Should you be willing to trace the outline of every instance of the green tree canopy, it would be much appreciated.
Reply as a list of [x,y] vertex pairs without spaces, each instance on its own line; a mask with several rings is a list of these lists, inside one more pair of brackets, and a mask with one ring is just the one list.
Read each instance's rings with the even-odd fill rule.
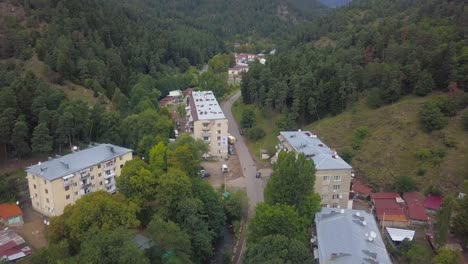
[[314,263],[310,255],[311,253],[306,244],[293,238],[289,238],[283,235],[271,235],[263,237],[258,243],[249,244],[244,263],[249,264],[299,264]]
[[77,200],[75,204],[65,207],[63,214],[56,217],[52,217],[50,221],[49,234],[50,242],[55,243],[67,238],[72,247],[76,249],[80,245],[81,241],[88,239],[97,233],[101,231],[105,232],[114,230],[118,228],[124,228],[135,227],[139,225],[136,215],[138,208],[136,204],[129,202],[120,194],[116,194],[112,195],[104,191],[98,191],[89,194]]
[[444,247],[440,249],[437,255],[435,256],[434,261],[435,264],[459,264],[463,263],[463,260],[462,255],[460,251],[455,251]]
[[295,239],[302,241],[306,239],[304,222],[301,218],[296,210],[293,206],[281,204],[272,205],[268,204],[259,204],[257,206],[255,216],[251,221],[248,228],[248,239],[249,243],[257,243],[263,238],[270,235],[283,235],[288,238]]
[[32,151],[36,153],[48,153],[52,151],[52,138],[49,133],[49,129],[46,123],[40,123],[40,124],[36,126],[33,133],[32,144]]

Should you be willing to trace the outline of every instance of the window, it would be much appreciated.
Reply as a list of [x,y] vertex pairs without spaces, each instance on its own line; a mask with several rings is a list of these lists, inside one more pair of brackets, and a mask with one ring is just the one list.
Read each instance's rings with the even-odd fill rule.
[[78,194],[78,192],[75,192],[75,196],[79,195]]
[[93,171],[93,167],[90,167],[90,171]]
[[203,123],[203,127],[206,128],[209,126],[209,123]]
[[65,191],[68,191],[70,189],[69,186],[66,186],[65,189]]
[[46,184],[46,180],[43,180],[44,184]]
[[94,176],[91,176],[91,180],[94,180]]
[[98,165],[98,169],[102,168],[101,167],[101,165]]
[[220,127],[221,127],[221,123],[218,123],[217,126]]
[[328,199],[328,195],[324,194],[325,195],[321,195],[321,199],[323,200],[327,200]]
[[119,160],[122,160],[124,158],[121,156],[120,155]]
[[341,195],[337,194],[333,194],[332,199],[339,199],[340,197],[339,196]]
[[36,204],[39,208],[39,202],[36,202]]
[[98,173],[98,177],[101,177],[102,174],[100,173]]
[[218,141],[222,139],[221,138],[219,135],[217,138]]
[[46,189],[45,188],[45,193],[48,194],[48,190]]
[[35,195],[36,199],[38,196],[38,194],[36,192]]
[[330,181],[330,176],[324,176],[323,179],[324,182],[326,182]]
[[46,203],[49,203],[49,199],[47,197],[46,199]]
[[77,187],[77,183],[74,183],[74,187]]
[[221,146],[221,143],[218,143],[218,147]]
[[341,181],[341,176],[337,175],[339,176],[333,176],[333,180],[336,181]]
[[32,177],[35,181],[35,175],[32,175]]
[[66,198],[67,200],[70,199],[70,195],[66,195]]
[[203,138],[205,141],[209,141],[209,137],[205,137]]
[[36,189],[37,189],[37,187],[34,183],[33,188]]
[[331,206],[334,208],[340,208],[340,206],[336,203],[335,203]]
[[120,166],[121,170],[123,168],[123,164],[121,164]]
[[221,134],[221,130],[219,130],[218,129],[217,134]]
[[99,185],[102,186],[102,181],[101,182],[100,180]]
[[338,183],[337,185],[333,185],[333,190],[339,190],[340,189],[340,185]]

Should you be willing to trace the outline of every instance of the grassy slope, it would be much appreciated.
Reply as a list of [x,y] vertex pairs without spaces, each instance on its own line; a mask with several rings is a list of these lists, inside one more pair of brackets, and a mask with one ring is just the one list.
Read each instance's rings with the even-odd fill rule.
[[247,140],[248,147],[252,150],[254,155],[257,160],[259,160],[260,152],[261,148],[268,150],[271,155],[274,154],[275,150],[274,146],[277,144],[277,138],[279,131],[276,127],[276,122],[279,117],[277,114],[272,113],[268,113],[260,110],[252,105],[246,105],[242,103],[242,99],[238,99],[234,104],[232,109],[234,117],[239,124],[241,119],[243,109],[250,108],[254,110],[256,117],[256,125],[263,129],[266,133],[266,136],[260,140],[253,142],[251,140]]
[[38,60],[37,56],[33,56],[32,58],[24,62],[24,66],[25,70],[29,70],[33,72],[38,78],[44,81],[54,88],[64,92],[68,99],[73,100],[81,100],[86,102],[91,105],[95,104],[97,100],[93,95],[93,91],[82,86],[73,83],[69,81],[65,81],[63,85],[54,84],[49,82],[45,76],[46,66],[44,62]]
[[[371,136],[364,140],[362,148],[356,152],[352,162],[353,167],[365,177],[371,184],[389,189],[397,176],[407,175],[415,179],[418,183],[420,190],[424,190],[429,186],[433,185],[445,191],[450,190],[461,190],[463,180],[468,174],[468,133],[463,130],[460,118],[460,114],[450,120],[448,125],[445,129],[429,134],[421,130],[418,116],[420,105],[429,99],[429,97],[421,98],[410,97],[404,99],[397,103],[374,110],[365,106],[364,102],[359,103],[351,109],[337,116],[323,119],[306,127],[321,137],[325,143],[336,148],[339,152],[345,148],[350,148],[354,132],[359,127],[368,127]],[[423,148],[441,148],[446,150],[446,155],[440,166],[434,166],[430,161],[420,161],[414,153]],[[454,139],[457,143],[456,148],[450,148],[444,145],[444,137]],[[423,176],[418,176],[417,172],[421,167],[427,171]]]

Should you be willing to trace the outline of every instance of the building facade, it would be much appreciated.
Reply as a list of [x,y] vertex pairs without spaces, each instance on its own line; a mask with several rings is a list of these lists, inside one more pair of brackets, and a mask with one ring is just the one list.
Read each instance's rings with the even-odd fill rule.
[[188,116],[187,129],[195,139],[201,139],[209,145],[209,150],[207,154],[210,156],[221,157],[227,157],[228,153],[228,121],[224,114],[215,97],[211,91],[192,91],[188,98],[186,111]]
[[81,197],[95,191],[102,190],[112,193],[116,193],[116,178],[120,175],[123,165],[128,161],[132,159],[132,150],[109,144],[100,144],[86,149],[75,152],[62,157],[52,158],[45,162],[41,162],[26,169],[29,189],[33,209],[47,216],[57,216],[62,214],[65,206],[73,204]]
[[349,195],[351,183],[352,171],[352,167],[341,158],[338,155],[335,150],[329,148],[315,135],[308,131],[282,131],[278,137],[279,143],[277,147],[278,151],[272,161],[276,160],[279,152],[283,150],[288,151],[293,151],[297,153],[302,153],[308,158],[314,161],[316,168],[316,176],[314,189],[316,193],[320,195],[322,200],[321,202],[323,207],[344,208],[352,208],[352,201],[349,200]]

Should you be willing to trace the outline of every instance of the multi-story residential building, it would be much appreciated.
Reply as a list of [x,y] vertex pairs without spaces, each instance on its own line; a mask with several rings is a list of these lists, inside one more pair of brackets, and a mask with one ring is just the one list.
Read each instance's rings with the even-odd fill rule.
[[33,208],[42,214],[48,216],[57,216],[62,214],[65,206],[72,204],[81,197],[95,191],[102,190],[112,193],[116,192],[116,188],[115,179],[120,175],[123,165],[128,161],[132,159],[132,150],[109,144],[99,144],[83,150],[77,151],[64,156],[59,156],[26,168],[29,189]]
[[228,153],[228,121],[224,114],[215,97],[211,91],[192,91],[189,95],[187,105],[187,113],[188,117],[187,128],[194,138],[204,140],[209,146],[209,155],[219,157],[227,157]]
[[316,168],[315,192],[321,196],[322,202],[322,206],[326,207],[343,208],[352,208],[352,201],[349,200],[349,196],[352,173],[352,167],[339,156],[336,151],[328,147],[315,135],[308,131],[282,131],[278,137],[279,140],[278,151],[272,160],[275,161],[279,151],[283,150],[290,151],[294,151],[297,153],[302,153],[308,158],[314,161]]
[[373,215],[360,210],[322,208],[321,211],[315,214],[316,235],[312,239],[315,262],[320,264],[329,263],[337,264],[346,263],[368,263],[391,264],[392,262],[386,249],[385,244],[379,231],[379,227],[376,222]]

